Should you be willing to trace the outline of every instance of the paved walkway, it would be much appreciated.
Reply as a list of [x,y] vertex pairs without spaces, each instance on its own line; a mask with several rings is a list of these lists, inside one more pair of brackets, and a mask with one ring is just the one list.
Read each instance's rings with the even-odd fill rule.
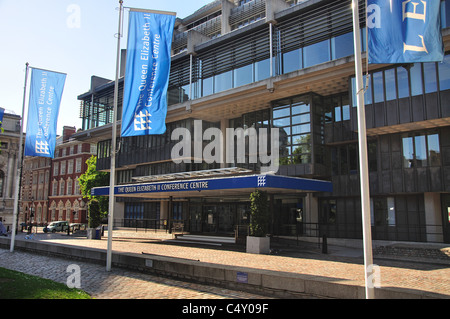
[[[5,249],[0,249],[0,267],[18,271],[66,284],[69,276],[75,272],[69,266],[75,264],[80,267],[80,288],[90,294],[93,298],[100,299],[260,299],[265,297],[253,294],[204,285],[179,281],[115,268],[109,272],[105,271],[105,266],[96,264],[53,257],[44,256],[26,252],[16,251],[12,253]],[[3,297],[0,289],[0,299]]]
[[[113,252],[130,252],[140,254],[148,254],[196,260],[203,262],[277,271],[291,273],[300,273],[304,275],[346,284],[364,286],[364,269],[361,250],[330,246],[327,254],[322,254],[317,244],[303,243],[279,250],[277,255],[257,255],[244,253],[241,246],[226,247],[175,243],[165,235],[154,234],[153,236],[146,234],[147,238],[118,237],[113,239]],[[253,298],[258,296],[221,290],[209,290],[214,288],[200,285],[196,286],[201,292],[197,295],[190,288],[192,284],[176,282],[169,290],[166,279],[151,278],[152,276],[116,269],[109,273],[100,265],[83,264],[82,269],[85,284],[82,288],[99,298],[184,298],[189,295],[193,298]],[[374,257],[374,263],[380,266],[380,287],[392,287],[414,291],[424,296],[428,293],[438,293],[444,298],[450,298],[450,264],[446,262],[437,263],[437,260],[406,261]],[[39,234],[32,240],[69,245],[97,248],[106,250],[108,240],[88,240],[83,237],[68,236],[63,234]],[[25,270],[31,262],[38,275],[44,272],[47,267],[43,268],[40,259],[45,257],[25,255],[15,252],[15,257],[1,249],[0,266],[7,267],[11,265],[14,258],[17,265]],[[58,279],[65,281],[67,277],[65,271],[66,263],[57,267],[63,267],[63,277]],[[154,289],[146,290],[149,281],[156,285]],[[91,283],[91,277],[98,281]],[[21,233],[16,239],[21,240]],[[87,271],[83,272],[84,267]]]

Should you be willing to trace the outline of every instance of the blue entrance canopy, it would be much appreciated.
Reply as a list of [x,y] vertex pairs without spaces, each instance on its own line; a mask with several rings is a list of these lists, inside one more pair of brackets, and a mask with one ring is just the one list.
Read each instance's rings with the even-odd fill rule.
[[[116,196],[129,197],[159,198],[173,196],[181,197],[185,196],[187,197],[227,195],[241,194],[246,191],[252,192],[257,189],[268,191],[270,193],[320,192],[332,192],[332,183],[328,181],[264,174],[255,175],[235,176],[184,180],[180,180],[167,182],[157,182],[121,185],[115,186],[114,191]],[[109,195],[109,186],[105,187],[96,187],[91,190],[91,194],[97,196],[104,196]]]

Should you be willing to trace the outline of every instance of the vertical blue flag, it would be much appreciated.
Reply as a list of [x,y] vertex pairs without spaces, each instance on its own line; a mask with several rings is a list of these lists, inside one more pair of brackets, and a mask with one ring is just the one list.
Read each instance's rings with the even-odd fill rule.
[[175,15],[136,11],[130,11],[125,79],[123,103],[121,129],[121,136],[131,136],[157,134],[163,134],[166,129],[165,122],[167,111],[167,92],[170,70],[172,37],[175,20]]
[[369,56],[369,63],[404,63],[425,62],[442,61],[444,54],[440,23],[440,1],[436,0],[368,0],[367,5],[368,46]]
[[0,108],[0,122],[4,121],[3,120],[5,109],[4,108]]
[[25,156],[37,156],[53,158],[56,144],[56,137],[57,121],[61,99],[66,78],[66,74],[33,68],[31,76],[30,93],[25,144]]

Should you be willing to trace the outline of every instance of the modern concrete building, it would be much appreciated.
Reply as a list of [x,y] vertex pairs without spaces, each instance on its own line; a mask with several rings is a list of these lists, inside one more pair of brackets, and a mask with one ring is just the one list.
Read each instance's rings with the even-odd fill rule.
[[[362,233],[355,94],[351,0],[312,0],[300,1],[266,0],[239,1],[217,0],[199,9],[186,18],[177,19],[173,40],[166,133],[160,136],[118,137],[116,158],[118,186],[115,207],[115,226],[159,227],[180,222],[186,231],[207,234],[233,234],[242,226],[248,225],[249,195],[253,189],[263,188],[269,192],[271,212],[271,233],[275,236],[326,236],[337,238],[362,238]],[[365,99],[369,157],[372,234],[374,239],[431,242],[450,242],[450,78],[450,54],[440,63],[420,63],[400,65],[369,65],[370,81]],[[204,150],[212,140],[203,134],[209,128],[216,128],[225,133],[227,129],[255,129],[257,139],[265,128],[279,128],[279,150],[279,167],[276,172],[277,182],[258,174],[265,163],[252,161],[251,148],[245,152],[244,161],[230,150],[221,152],[218,160],[211,163],[196,157],[196,146]],[[114,82],[93,77],[90,91],[80,95],[83,130],[73,135],[75,139],[97,144],[98,170],[110,170]],[[186,128],[190,134],[191,155],[180,163],[174,163],[172,151],[181,138],[172,134],[176,128]],[[450,1],[441,1],[441,23],[445,49],[450,51]],[[119,81],[118,132],[122,109],[123,75]],[[215,184],[214,189],[190,188],[190,182]],[[360,24],[365,28],[364,9],[361,1]],[[304,180],[314,183],[329,182],[315,188]],[[367,39],[362,31],[363,49]],[[246,179],[253,175],[257,178],[251,182]]]

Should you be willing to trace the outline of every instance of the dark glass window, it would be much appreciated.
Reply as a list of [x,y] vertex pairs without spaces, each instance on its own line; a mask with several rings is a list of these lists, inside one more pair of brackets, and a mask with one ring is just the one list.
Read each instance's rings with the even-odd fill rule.
[[253,82],[253,64],[251,64],[235,69],[234,72],[234,86],[236,87],[248,84]]
[[429,93],[436,92],[437,90],[437,83],[436,68],[436,64],[434,63],[423,63],[424,72],[425,88],[425,93]]
[[385,80],[386,96],[386,100],[388,101],[397,99],[397,90],[395,74],[395,69],[389,69],[384,72],[385,74]]
[[282,143],[280,146],[280,164],[285,165],[292,164],[311,163],[311,119],[309,97],[301,98],[290,99],[280,102],[272,108],[273,127],[280,127],[280,136]]
[[332,59],[338,59],[343,57],[350,56],[354,54],[353,33],[354,32],[350,32],[336,37],[331,38],[332,52]]
[[326,40],[321,42],[320,42],[304,47],[303,50],[304,68],[308,67],[322,63],[330,60],[330,40]]
[[372,74],[373,79],[374,93],[374,101],[375,103],[384,102],[384,89],[383,72],[377,72]]
[[409,83],[408,72],[405,68],[401,67],[397,67],[397,73],[398,93],[398,97],[401,98],[409,97],[410,93],[409,87],[410,89]]
[[439,80],[440,90],[445,90],[450,89],[450,55],[446,55],[442,63],[438,63],[439,73]]
[[269,58],[255,63],[255,81],[258,81],[263,80],[270,77],[270,58]]
[[413,136],[405,136],[402,138],[403,146],[403,151],[404,167],[407,168],[418,167],[435,166],[439,166],[441,162],[439,136],[437,133],[431,133],[429,134],[420,134]]
[[232,80],[232,71],[229,71],[216,75],[214,81],[214,93],[217,93],[232,88],[233,83]]
[[202,96],[206,96],[212,94],[213,94],[213,77],[208,77],[210,78],[203,79],[202,84],[203,84],[202,89]]
[[302,49],[300,48],[295,50],[287,52],[283,54],[283,74],[298,70],[302,68]]
[[422,81],[422,76],[421,63],[416,63],[411,67],[410,71],[411,85],[411,95],[414,96],[423,94]]

